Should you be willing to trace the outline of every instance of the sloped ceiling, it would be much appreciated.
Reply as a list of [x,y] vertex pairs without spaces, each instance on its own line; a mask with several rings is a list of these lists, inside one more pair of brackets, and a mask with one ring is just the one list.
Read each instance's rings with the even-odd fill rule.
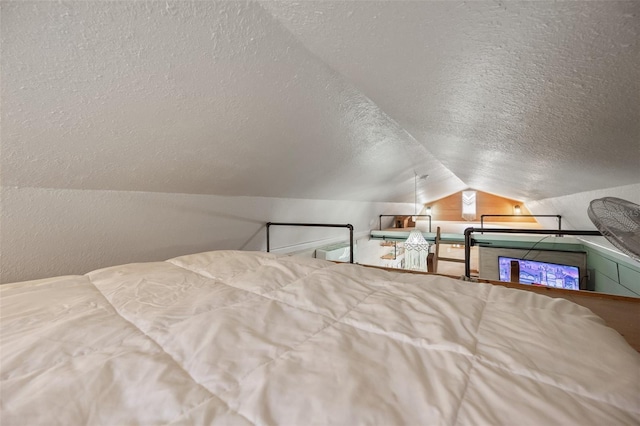
[[522,200],[540,199],[640,182],[640,2],[519,2],[513,1],[323,2],[267,2],[263,3],[304,45],[352,82],[468,186]]
[[261,2],[20,2],[1,2],[2,66],[2,131],[1,174],[2,186],[161,192],[295,198],[414,202],[415,175],[430,175],[419,183],[420,201],[433,200],[468,187],[527,201],[640,182],[640,66],[640,4],[635,2]]

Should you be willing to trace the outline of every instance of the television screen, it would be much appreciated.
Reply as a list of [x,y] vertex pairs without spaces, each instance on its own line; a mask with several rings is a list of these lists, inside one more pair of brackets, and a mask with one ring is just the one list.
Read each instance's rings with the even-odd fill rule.
[[520,284],[533,284],[566,289],[580,290],[580,280],[579,267],[573,266],[537,261],[498,256],[499,268],[499,281],[510,282],[510,273],[511,261],[518,261],[520,269],[519,280]]

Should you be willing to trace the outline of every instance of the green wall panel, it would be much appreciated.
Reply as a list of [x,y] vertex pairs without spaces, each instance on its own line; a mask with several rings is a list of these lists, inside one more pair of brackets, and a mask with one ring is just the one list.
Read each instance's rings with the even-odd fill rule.
[[597,292],[626,296],[636,297],[639,296],[626,288],[622,286],[617,282],[612,280],[606,276],[596,271],[595,290]]
[[618,264],[611,260],[604,257],[592,249],[588,251],[587,264],[589,269],[595,269],[601,274],[616,282],[617,283],[619,279],[618,274]]
[[619,281],[621,285],[625,287],[629,290],[633,292],[636,296],[640,296],[640,272],[623,265],[618,265],[619,273]]

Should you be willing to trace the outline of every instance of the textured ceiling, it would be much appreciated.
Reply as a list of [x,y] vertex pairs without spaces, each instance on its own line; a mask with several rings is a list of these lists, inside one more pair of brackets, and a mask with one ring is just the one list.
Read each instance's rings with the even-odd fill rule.
[[526,201],[640,182],[640,45],[640,2],[313,2],[20,2],[1,2],[2,186],[144,191],[275,197],[413,202],[414,175],[430,174],[419,187],[420,200],[432,200],[468,187]]
[[468,186],[525,200],[539,199],[640,182],[640,2],[583,1],[577,2],[514,2],[504,1],[452,2],[325,2],[264,2],[265,6],[313,52],[348,79],[405,129]]

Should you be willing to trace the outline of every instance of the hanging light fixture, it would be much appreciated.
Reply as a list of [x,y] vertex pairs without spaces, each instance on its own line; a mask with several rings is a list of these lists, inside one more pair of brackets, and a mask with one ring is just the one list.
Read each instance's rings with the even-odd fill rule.
[[429,253],[429,244],[422,235],[421,231],[414,229],[410,233],[404,244],[405,252],[405,269],[427,271],[427,257]]
[[514,208],[514,212],[516,215],[520,215],[521,213],[521,209],[520,205],[515,205]]
[[414,172],[414,214],[412,217],[412,219],[414,223],[415,224],[417,217],[417,173]]
[[[417,182],[418,178],[417,172],[416,174],[414,170],[414,214],[412,217],[413,222],[415,223],[417,218],[418,212],[418,207],[417,209],[418,204],[417,199]],[[419,176],[420,180],[428,178],[429,174],[424,175]]]

